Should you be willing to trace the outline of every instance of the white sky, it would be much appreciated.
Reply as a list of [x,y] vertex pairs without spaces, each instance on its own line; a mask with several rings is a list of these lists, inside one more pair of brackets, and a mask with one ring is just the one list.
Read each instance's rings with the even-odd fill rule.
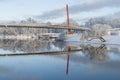
[[[65,17],[66,13],[65,15],[62,15],[60,14],[59,17],[60,15],[62,16],[54,19],[54,17],[52,18],[52,12],[54,12],[60,9],[60,12],[57,12],[59,13],[65,10],[65,6],[68,2],[71,12],[74,12],[74,14],[72,13],[70,13],[71,18],[82,18],[80,19],[84,18],[98,16],[102,16],[115,13],[115,12],[119,12],[120,10],[120,5],[119,7],[120,1],[118,0],[0,0],[0,20],[18,20],[22,19],[27,16],[39,16],[45,18],[42,16],[47,16],[51,17],[49,20],[56,22],[62,20],[64,20],[63,16]],[[57,17],[57,13],[56,12],[56,15]],[[77,4],[77,8],[76,6]],[[80,10],[79,8],[80,6]],[[90,6],[90,10],[89,8]],[[117,3],[119,4],[116,4]]]

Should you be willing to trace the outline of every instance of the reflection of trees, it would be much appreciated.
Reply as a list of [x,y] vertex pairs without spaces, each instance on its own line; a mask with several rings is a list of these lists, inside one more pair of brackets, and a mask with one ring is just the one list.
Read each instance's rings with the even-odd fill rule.
[[98,47],[99,46],[95,47],[88,45],[82,45],[81,48],[82,46],[82,51],[85,55],[91,57],[89,58],[95,61],[99,61],[97,62],[101,61],[104,61],[109,59],[107,47],[104,45],[102,45]]
[[[49,41],[47,41],[43,40],[45,41],[33,40],[8,40],[4,39],[6,40],[0,40],[0,48],[6,50],[8,50],[14,52],[18,51],[23,52],[31,53],[45,51],[49,51],[57,49],[58,50],[65,50],[69,48],[74,50],[75,49],[76,51],[77,47],[66,46],[68,45],[64,42],[54,41],[55,42]],[[95,47],[90,45],[80,45],[82,49],[83,54],[89,57],[90,57],[91,60],[98,61],[104,61],[109,59],[107,47],[104,45],[99,46]]]
[[54,43],[53,41],[53,46],[54,44],[56,48],[57,47],[61,49],[65,49],[66,47],[66,46],[65,42],[61,41],[55,41]]
[[56,42],[52,41],[54,42],[50,41],[43,40],[45,41],[33,40],[11,40],[3,39],[5,40],[0,40],[0,48],[6,50],[8,50],[14,52],[18,51],[27,52],[39,52],[49,50],[47,51],[52,50],[54,50],[57,46],[57,49],[64,50],[65,48],[65,43],[63,42],[59,42],[57,41],[58,42],[54,41]]
[[0,48],[4,49],[5,50],[15,51],[13,52],[17,51],[30,52],[34,52],[42,50],[49,45],[46,45],[49,43],[46,41],[41,41],[33,40],[35,41],[25,40],[27,41],[21,40],[0,40]]

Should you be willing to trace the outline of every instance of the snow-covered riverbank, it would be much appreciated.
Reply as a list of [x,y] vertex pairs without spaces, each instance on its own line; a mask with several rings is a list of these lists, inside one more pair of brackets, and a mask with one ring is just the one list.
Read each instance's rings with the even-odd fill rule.
[[79,37],[77,38],[78,37],[74,38],[74,36],[72,39],[72,37],[64,41],[70,42],[74,42],[85,43],[89,43],[102,44],[107,44],[120,45],[120,36],[115,35],[117,36],[113,35],[115,36],[103,36],[103,37],[106,41],[107,42],[103,42],[99,39],[95,39],[88,41],[89,40],[81,41]]
[[0,39],[15,39],[22,40],[31,39],[33,37],[26,35],[7,35],[3,36],[5,35],[0,35]]

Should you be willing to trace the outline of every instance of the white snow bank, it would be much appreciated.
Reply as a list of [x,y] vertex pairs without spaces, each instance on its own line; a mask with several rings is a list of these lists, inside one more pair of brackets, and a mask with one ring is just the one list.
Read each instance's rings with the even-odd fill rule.
[[105,44],[112,44],[117,45],[115,44],[120,45],[120,36],[114,36],[116,35],[112,36],[103,36],[103,37],[106,41],[107,42],[102,42],[98,39],[94,39],[89,41],[84,41],[84,42],[79,39],[81,38],[70,38],[64,41],[70,42],[74,42],[87,43],[92,43]]
[[103,36],[103,38],[107,41],[104,43],[109,44],[120,44],[120,36],[114,36],[116,35],[112,36]]

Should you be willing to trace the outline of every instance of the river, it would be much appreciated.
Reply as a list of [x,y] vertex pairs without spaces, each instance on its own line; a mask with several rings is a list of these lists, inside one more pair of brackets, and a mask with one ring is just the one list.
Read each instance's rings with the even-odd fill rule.
[[[78,42],[70,42],[54,41],[50,41],[42,40],[44,41],[34,40],[0,40],[0,80],[120,80],[120,47],[119,45],[115,45],[95,44],[82,44]],[[13,55],[7,55],[9,54],[15,54]],[[28,55],[23,55],[25,54],[30,54]]]

